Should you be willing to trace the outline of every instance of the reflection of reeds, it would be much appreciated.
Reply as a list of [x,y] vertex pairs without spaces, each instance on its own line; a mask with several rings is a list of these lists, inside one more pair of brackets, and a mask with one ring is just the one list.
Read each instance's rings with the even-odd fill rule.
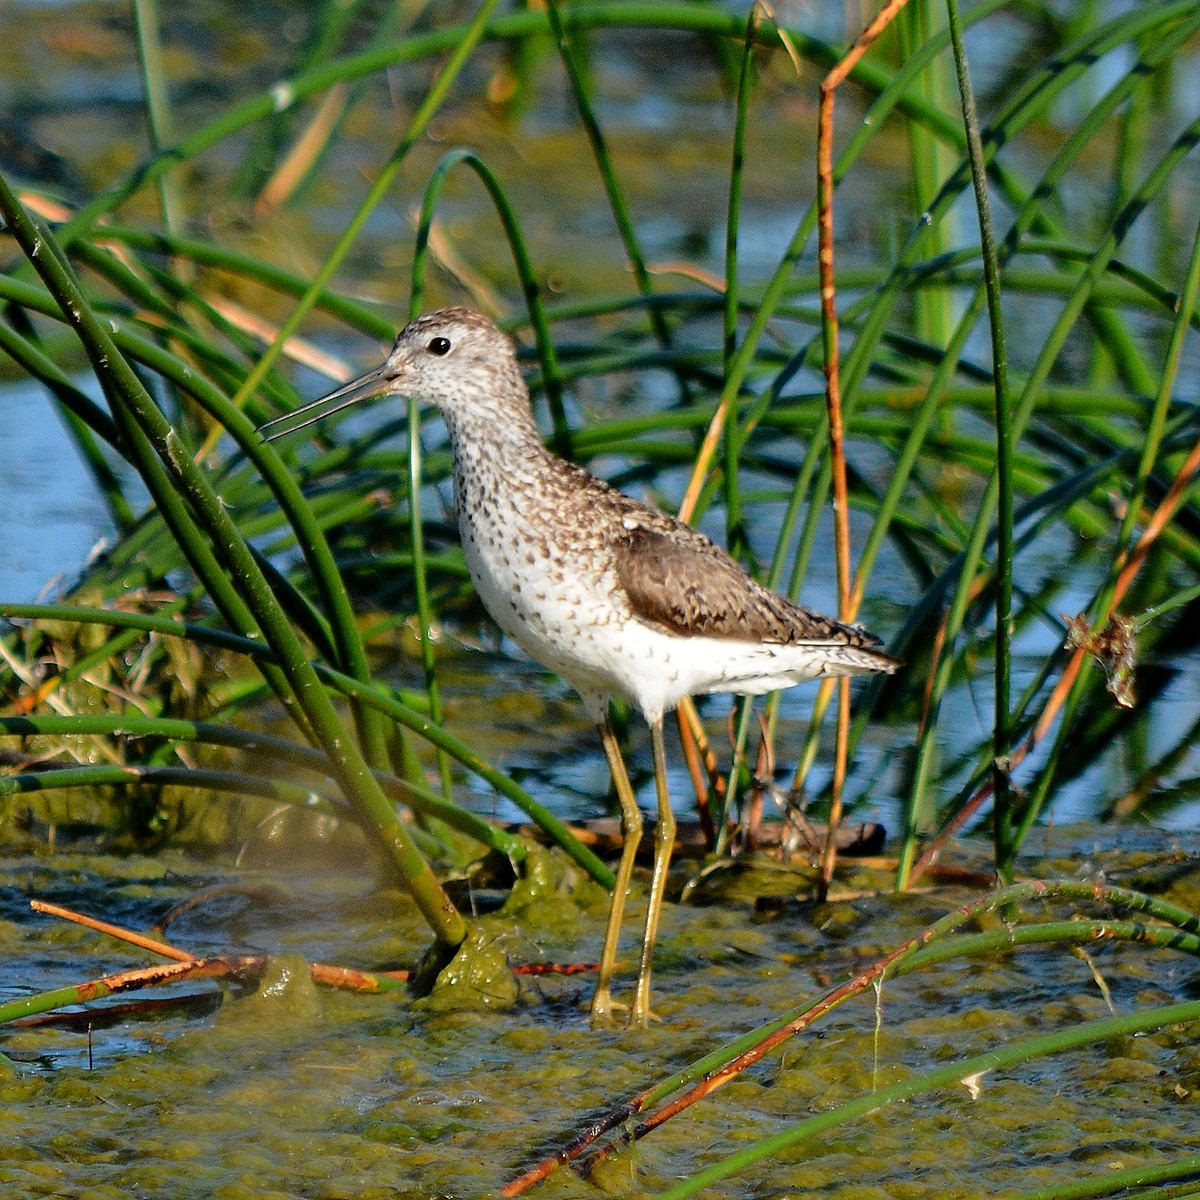
[[[907,236],[874,267],[840,266],[834,278],[843,354],[833,359],[832,294],[798,266],[818,224],[815,204],[804,210],[774,269],[755,278],[739,257],[747,163],[754,165],[756,119],[777,120],[780,99],[807,87],[797,69],[835,63],[834,49],[755,13],[745,22],[711,8],[599,5],[514,13],[395,39],[339,60],[328,56],[341,27],[321,25],[322,55],[306,50],[285,90],[249,98],[177,142],[55,227],[56,240],[81,278],[37,287],[26,266],[0,276],[0,295],[23,320],[0,325],[0,346],[51,394],[122,535],[109,554],[87,569],[78,595],[93,605],[194,572],[176,610],[216,607],[239,637],[259,636],[255,604],[280,604],[270,627],[302,630],[309,646],[373,697],[348,703],[365,766],[423,785],[412,743],[380,709],[349,595],[416,611],[428,698],[400,722],[439,749],[442,802],[451,803],[452,762],[464,762],[544,821],[598,879],[608,873],[517,786],[444,731],[433,628],[468,595],[440,506],[420,505],[416,426],[405,449],[392,447],[400,413],[348,439],[332,420],[282,465],[253,438],[250,422],[297,402],[287,365],[327,361],[299,331],[314,317],[381,340],[396,321],[329,289],[424,132],[490,40],[507,46],[509,83],[489,93],[536,103],[538,74],[563,66],[596,183],[582,162],[571,168],[611,209],[614,254],[633,268],[627,293],[549,304],[510,184],[479,149],[449,149],[427,176],[411,262],[411,308],[423,304],[439,215],[454,202],[448,182],[481,184],[511,255],[537,353],[535,375],[556,447],[580,459],[618,457],[627,483],[644,489],[686,471],[681,510],[691,519],[719,500],[731,549],[748,557],[776,527],[766,581],[796,593],[826,538],[821,516],[835,500],[839,606],[850,617],[868,600],[876,628],[889,603],[907,612],[891,645],[910,664],[901,679],[867,685],[838,742],[834,780],[812,790],[904,796],[897,880],[914,878],[949,833],[984,811],[999,782],[995,854],[1003,874],[1045,806],[1124,732],[1142,730],[1168,675],[1154,664],[1195,650],[1194,581],[1200,558],[1190,497],[1195,410],[1172,402],[1184,337],[1194,321],[1197,253],[1185,269],[1171,261],[1170,190],[1200,126],[1166,127],[1150,95],[1200,26],[1194,6],[1174,3],[1080,29],[1043,65],[1008,64],[1005,86],[986,94],[973,179],[987,182],[999,216],[994,249],[967,243],[952,221],[972,182],[966,123],[946,85],[925,86],[951,35],[908,31],[903,63],[885,69],[883,48],[869,46],[842,86],[869,97],[861,120],[833,130],[825,176],[841,204],[880,138],[911,133],[918,213],[895,213]],[[328,159],[302,106],[343,88],[320,134],[333,149],[372,71],[449,54],[321,266],[307,273],[178,230],[106,223],[116,206],[216,145],[272,127],[255,149],[288,164],[291,203],[307,203],[306,182]],[[640,244],[637,195],[603,114],[593,47],[605,28],[636,26],[664,54],[684,32],[706,40],[734,92],[723,280],[702,260],[661,270]],[[1132,622],[1140,708],[1115,711],[1080,642],[1069,662],[1054,648],[1011,654],[1047,628],[1061,646],[1060,594],[1098,637],[1110,616]],[[563,391],[594,378],[652,378],[672,388],[660,412],[571,425]],[[75,286],[96,317],[91,350],[112,411],[89,399],[62,368],[61,307]],[[187,475],[195,497],[216,482],[222,508],[262,554],[230,583],[231,542],[213,542],[178,489]],[[751,774],[742,768],[723,779],[707,746],[693,771],[701,801],[711,790],[718,850]],[[1096,805],[1130,807],[1179,762],[1192,730],[1170,728],[1123,791]],[[1011,352],[990,362],[972,343],[989,308],[988,265],[1001,271]],[[313,714],[297,709],[288,671],[301,671],[299,643],[257,663],[307,739],[322,742]],[[117,352],[157,383],[178,441],[171,444],[154,405],[122,415],[119,398],[135,386]],[[57,683],[20,680],[14,642],[5,687],[32,720]],[[821,696],[791,784],[798,796],[817,761],[825,697]],[[161,138],[171,127],[152,37],[142,56]],[[1108,215],[1072,201],[1084,172],[1094,195],[1098,157],[1111,183]],[[133,464],[157,502],[144,516],[113,464]],[[283,319],[259,319],[241,297],[249,289],[289,306]],[[136,645],[128,628],[87,649],[88,664]],[[874,760],[863,752],[866,721],[892,723],[877,735],[897,752]],[[429,445],[419,466],[428,483],[445,479],[445,445]],[[734,727],[735,762],[749,762],[750,710],[743,706]],[[979,736],[946,732],[977,691]],[[1129,68],[1092,82],[1093,65],[1133,46]],[[826,362],[837,363],[832,409],[813,382]],[[1049,153],[1044,134],[1070,105],[1072,125]],[[1030,582],[1027,564],[1057,554],[1063,569]],[[1131,247],[1129,229],[1154,215],[1162,227]],[[941,177],[930,171],[931,144],[951,161]],[[245,708],[262,693],[245,686],[228,707]],[[439,845],[438,823],[426,822],[423,845]],[[766,703],[766,729],[774,735],[780,708]],[[1001,329],[993,284],[991,329]],[[172,756],[156,741],[154,766]]]

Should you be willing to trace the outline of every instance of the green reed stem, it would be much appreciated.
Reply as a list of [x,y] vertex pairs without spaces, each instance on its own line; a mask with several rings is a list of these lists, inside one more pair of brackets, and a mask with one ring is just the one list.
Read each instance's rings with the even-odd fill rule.
[[[919,213],[927,212],[937,196],[942,179],[951,173],[955,158],[949,145],[920,122],[909,122],[906,128],[913,207]],[[910,0],[895,22],[899,42],[901,63],[907,63],[918,50],[935,36],[945,33],[935,0]],[[916,297],[914,323],[918,337],[936,347],[943,347],[948,340],[954,320],[950,290],[944,288],[934,291],[924,291]],[[952,86],[944,55],[938,54],[931,59],[914,81],[914,86],[932,107],[948,113],[953,104]],[[930,257],[939,256],[951,247],[955,238],[944,222],[930,223],[923,242]],[[946,414],[942,430],[948,427],[951,418]]]
[[[0,717],[0,736],[68,736],[149,737],[226,747],[325,775],[329,760],[314,748],[271,735],[208,722],[126,714],[97,716]],[[134,784],[171,784],[283,799],[299,807],[309,807],[313,789],[308,785],[294,784],[263,771],[244,772],[175,766],[147,767],[137,764],[61,767],[50,770],[0,777],[0,795],[74,787]],[[523,842],[472,813],[446,801],[430,790],[389,773],[375,772],[382,788],[423,816],[435,818],[517,863],[528,853]]]
[[1168,949],[1200,957],[1200,933],[1184,931],[1173,925],[1159,925],[1136,921],[1076,917],[1069,920],[1012,925],[981,933],[956,935],[916,952],[905,963],[905,974],[959,958],[982,958],[1018,947],[1038,945],[1088,945],[1104,940],[1116,940],[1134,942],[1159,949]]
[[[1112,1170],[1106,1169],[1100,1174],[1029,1191],[1001,1193],[996,1200],[1083,1200],[1125,1193],[1124,1200],[1194,1200],[1199,1194],[1194,1180],[1177,1188],[1165,1188],[1160,1185],[1175,1179],[1200,1174],[1200,1155],[1193,1155],[1163,1164],[1149,1164]],[[1127,1190],[1136,1187],[1147,1187],[1153,1190],[1133,1193]]]
[[[632,271],[638,292],[643,295],[651,295],[653,287],[628,204],[588,93],[588,88],[571,45],[567,27],[560,11],[558,0],[547,0],[545,12],[572,90],[580,120],[590,144],[619,234]],[[651,307],[649,314],[651,326],[661,346],[670,347],[671,334],[661,309]]]
[[661,1200],[680,1200],[793,1147],[895,1103],[908,1102],[942,1088],[961,1086],[963,1078],[999,1071],[1121,1037],[1134,1037],[1173,1025],[1200,1021],[1200,1000],[1157,1007],[1147,1011],[1081,1023],[1062,1030],[1017,1041],[864,1094],[731,1155],[659,1194]]
[[[143,97],[152,150],[157,156],[175,141],[166,74],[159,32],[159,14],[156,0],[132,0]],[[164,172],[156,181],[164,226],[172,232],[181,226],[184,209],[176,182],[170,173]]]
[[[755,36],[762,14],[758,4],[753,4],[748,15],[738,78],[727,206],[724,265],[724,298],[722,330],[722,366],[726,373],[736,352],[739,290],[738,269],[738,239],[745,164],[745,146],[753,68]],[[738,437],[737,422],[726,419],[723,440],[723,496],[725,507],[726,548],[733,557],[741,557],[746,547],[739,483]],[[736,779],[736,772],[731,772],[731,785]]]
[[[737,349],[737,328],[739,313],[739,262],[738,243],[745,168],[746,135],[754,67],[755,36],[763,14],[759,4],[753,4],[747,18],[745,35],[738,72],[726,218],[724,269],[724,296],[722,326],[722,373],[726,375]],[[747,549],[739,481],[740,467],[739,449],[743,441],[736,420],[727,418],[723,429],[722,488],[725,511],[726,548],[733,557],[742,557]],[[731,811],[735,811],[741,786],[748,773],[743,766],[752,718],[752,702],[744,697],[737,700],[733,751],[722,812],[718,815],[716,853],[725,852],[728,823],[723,817]]]
[[[408,444],[409,537],[415,605],[417,614],[425,688],[432,720],[440,726],[444,714],[437,677],[433,632],[434,616],[427,583],[424,530],[420,498],[422,482],[419,407],[416,398],[409,397],[406,401]],[[452,780],[449,759],[444,750],[438,749],[436,753],[437,767],[443,795],[448,802],[452,796]]]
[[309,288],[283,323],[274,341],[247,376],[234,399],[234,404],[239,407],[257,388],[282,351],[287,340],[295,333],[355,242],[371,214],[390,189],[411,148],[425,131],[484,33],[488,18],[498,0],[483,0],[479,10],[462,35],[449,59],[439,72],[409,124],[409,128],[386,163],[313,280]]
[[[182,548],[220,608],[238,631],[252,635],[258,626],[279,657],[279,668],[262,664],[267,677],[276,681],[281,703],[319,739],[350,799],[387,851],[398,876],[412,894],[446,956],[461,943],[467,930],[461,916],[449,901],[345,729],[268,584],[224,506],[147,393],[103,325],[90,310],[53,238],[34,224],[4,179],[0,176],[0,208],[14,237],[62,308],[64,315],[81,340],[99,378],[105,383],[116,418],[151,491],[171,523]],[[212,539],[211,548],[200,531],[201,526]]]
[[995,391],[996,475],[996,564],[993,747],[993,829],[996,865],[1002,879],[1011,883],[1015,848],[1012,839],[1012,798],[1008,759],[1013,743],[1010,729],[1013,541],[1013,435],[1007,373],[1007,358],[1001,300],[999,266],[994,238],[982,141],[962,36],[957,0],[947,0],[948,21],[964,121],[979,226],[992,354],[992,372]]
[[572,436],[563,405],[563,380],[538,280],[516,212],[496,174],[472,149],[455,148],[443,155],[432,171],[424,193],[413,254],[410,316],[415,316],[423,306],[424,274],[433,219],[442,190],[451,171],[458,165],[469,167],[481,181],[495,209],[508,243],[533,330],[541,369],[541,385],[546,395],[551,420],[553,448],[564,457],[572,457]]
[[[589,848],[581,844],[567,826],[537,802],[515,782],[488,763],[476,751],[390,692],[384,692],[318,662],[312,665],[322,683],[359,703],[373,708],[410,729],[445,752],[519,808],[597,882],[610,890],[613,885],[613,873]],[[247,655],[260,663],[273,657],[275,651],[263,642],[228,632],[148,614],[65,605],[45,605],[0,603],[0,617],[11,619],[60,620],[141,630],[165,636],[183,637],[191,641]]]

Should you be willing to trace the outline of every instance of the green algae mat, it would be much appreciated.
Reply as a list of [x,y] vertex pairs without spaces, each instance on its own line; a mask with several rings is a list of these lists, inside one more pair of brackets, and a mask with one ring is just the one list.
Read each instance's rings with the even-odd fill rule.
[[[126,927],[146,929],[174,909],[165,940],[198,955],[267,955],[254,979],[195,980],[113,997],[3,1029],[0,1049],[8,1057],[0,1083],[0,1182],[9,1196],[166,1197],[489,1196],[606,1124],[619,1144],[588,1143],[573,1164],[529,1185],[527,1195],[663,1195],[746,1149],[767,1144],[768,1153],[703,1186],[704,1196],[1018,1196],[1090,1180],[1098,1195],[1130,1173],[1185,1172],[1200,1149],[1200,1060],[1192,1024],[1178,1015],[1196,991],[1195,941],[1183,916],[1157,944],[1150,936],[1173,905],[1197,907],[1200,859],[1186,839],[1127,831],[1123,846],[1089,828],[1050,833],[1038,873],[1072,874],[1071,894],[1045,893],[997,910],[977,888],[945,886],[914,896],[876,890],[868,867],[849,868],[825,905],[787,896],[777,877],[767,900],[751,867],[715,892],[666,909],[651,1029],[592,1030],[585,1011],[593,977],[554,970],[593,957],[601,936],[605,895],[560,856],[515,885],[499,908],[472,921],[471,951],[426,998],[405,989],[368,993],[316,985],[310,962],[381,971],[418,962],[429,937],[411,900],[354,871],[223,870],[170,853],[152,858],[49,853],[0,863],[3,1001],[145,966],[156,956],[29,909],[30,898],[63,904]],[[944,959],[871,981],[712,1092],[630,1143],[621,1136],[649,1115],[620,1107],[723,1045],[869,974],[882,957],[967,906]],[[1006,1049],[1079,1031],[1084,1043],[1005,1062]],[[1126,888],[1140,888],[1161,911],[1121,911]],[[1105,1024],[1158,1011],[1164,1023],[1129,1032]],[[636,970],[631,949],[620,978],[628,987]],[[826,1120],[828,1129],[803,1137],[803,1123]],[[712,1083],[713,1070],[694,1072],[689,1085]]]

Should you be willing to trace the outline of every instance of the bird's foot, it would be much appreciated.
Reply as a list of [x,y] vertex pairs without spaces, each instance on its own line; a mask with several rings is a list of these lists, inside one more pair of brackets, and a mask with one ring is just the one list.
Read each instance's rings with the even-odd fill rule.
[[597,986],[591,1005],[591,1022],[593,1027],[604,1028],[613,1028],[616,1024],[613,1016],[614,1012],[626,1012],[630,1008],[627,1004],[614,1000],[609,987],[607,983]]
[[661,1019],[650,1007],[649,987],[643,988],[639,982],[633,1004],[630,1009],[629,1026],[637,1028],[647,1028],[651,1022],[660,1023]]
[[663,1018],[651,1009],[647,1009],[642,1012],[631,1011],[630,1019],[628,1023],[630,1028],[636,1028],[647,1029],[653,1023],[661,1025]]
[[610,987],[606,985],[598,985],[593,997],[590,1010],[592,1027],[597,1028],[616,1028],[620,1023],[614,1017],[615,1013],[630,1013],[626,1024],[631,1028],[647,1028],[651,1022],[659,1023],[661,1019],[650,1007],[649,989],[638,986],[632,1006],[612,998]]

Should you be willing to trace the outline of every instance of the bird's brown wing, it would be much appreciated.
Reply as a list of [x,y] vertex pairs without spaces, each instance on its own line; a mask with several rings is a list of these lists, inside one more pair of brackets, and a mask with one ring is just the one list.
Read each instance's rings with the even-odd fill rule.
[[872,648],[880,643],[864,630],[848,626],[794,604],[757,584],[728,554],[695,529],[658,517],[655,529],[626,516],[624,533],[615,550],[616,573],[635,617],[676,634],[773,643],[829,642]]

